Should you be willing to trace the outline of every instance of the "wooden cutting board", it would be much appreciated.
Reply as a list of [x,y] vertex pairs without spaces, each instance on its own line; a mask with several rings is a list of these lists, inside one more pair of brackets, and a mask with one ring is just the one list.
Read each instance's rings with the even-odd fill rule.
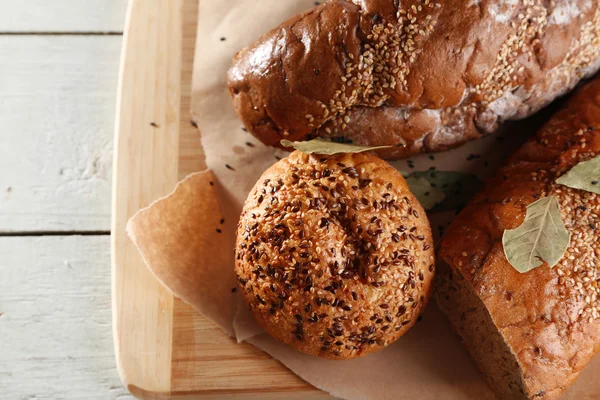
[[268,355],[247,344],[238,345],[211,322],[167,291],[147,269],[125,231],[126,222],[138,210],[171,191],[178,180],[190,173],[204,169],[204,165],[198,130],[191,125],[190,106],[191,79],[194,55],[198,0],[130,0],[124,37],[118,99],[114,157],[112,244],[113,331],[117,364],[122,381],[135,396],[144,399],[243,398],[252,399],[280,398],[293,399],[321,399],[330,397],[306,383]]

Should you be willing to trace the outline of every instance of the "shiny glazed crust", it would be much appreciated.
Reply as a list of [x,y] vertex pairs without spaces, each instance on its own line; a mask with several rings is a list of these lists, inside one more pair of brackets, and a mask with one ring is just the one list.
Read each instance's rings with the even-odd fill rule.
[[337,138],[363,145],[391,145],[396,147],[377,152],[385,158],[399,158],[423,151],[439,151],[449,149],[493,131],[505,120],[522,118],[532,114],[560,95],[572,89],[581,78],[597,70],[600,63],[600,12],[598,0],[475,0],[422,1],[374,0],[330,0],[308,12],[289,20],[237,54],[228,75],[229,87],[235,107],[246,128],[266,145],[279,146],[280,139],[305,140],[316,136]]
[[[600,79],[596,79],[578,91],[568,102],[538,133],[516,152],[452,223],[441,244],[439,259],[441,268],[439,289],[436,293],[437,302],[447,314],[456,331],[463,337],[465,345],[501,398],[538,399],[556,399],[565,391],[600,348],[600,214],[600,195],[559,185],[554,180],[579,162],[600,155]],[[558,198],[564,223],[572,235],[568,251],[552,270],[546,264],[522,275],[510,266],[504,254],[501,240],[504,229],[513,229],[523,222],[527,205],[548,194]],[[493,355],[505,353],[504,359],[491,363]],[[481,347],[485,346],[497,348],[493,354]],[[517,376],[508,376],[514,370]]]
[[254,187],[245,203],[238,229],[236,248],[236,271],[242,296],[249,305],[257,321],[275,338],[305,353],[332,359],[351,359],[377,350],[395,341],[415,324],[429,298],[434,269],[434,255],[430,228],[425,212],[409,190],[401,174],[378,157],[368,154],[348,154],[332,156],[312,155],[295,152],[268,169]]

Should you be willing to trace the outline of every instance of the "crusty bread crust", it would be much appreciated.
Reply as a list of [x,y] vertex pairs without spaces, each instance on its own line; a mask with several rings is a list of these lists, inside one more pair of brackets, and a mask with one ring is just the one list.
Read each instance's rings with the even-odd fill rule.
[[230,89],[236,109],[245,126],[266,145],[279,146],[280,139],[305,140],[315,136],[338,138],[365,145],[392,145],[396,147],[377,152],[387,158],[397,158],[423,151],[439,151],[451,148],[495,130],[503,120],[527,117],[573,87],[581,78],[597,70],[600,65],[600,0],[452,0],[442,1],[352,0],[331,0],[286,22],[237,54],[228,75]]
[[310,155],[295,152],[268,169],[254,187],[245,204],[238,229],[236,249],[236,270],[242,296],[250,306],[255,318],[274,338],[308,354],[334,359],[355,358],[380,349],[395,341],[414,325],[429,299],[434,271],[433,243],[428,219],[399,172],[378,157],[368,154],[346,154],[334,156]]
[[[531,399],[557,399],[577,377],[582,369],[600,349],[600,262],[600,195],[555,184],[555,179],[581,161],[600,155],[600,78],[578,91],[568,102],[536,135],[514,154],[452,223],[441,244],[439,256],[479,299],[491,317],[487,330],[497,330],[504,340],[507,352],[515,355],[522,382],[511,389],[515,399],[524,394]],[[527,205],[546,195],[554,195],[559,202],[564,223],[572,235],[569,247],[557,266],[550,268],[545,264],[522,275],[510,266],[504,254],[501,240],[504,230],[516,228],[524,219]],[[436,295],[443,309],[460,307],[460,303],[445,290]],[[476,328],[460,325],[466,322],[450,318],[457,332],[471,332]],[[496,386],[501,377],[496,376],[489,380],[499,394],[508,389]],[[494,372],[478,359],[487,377]],[[468,349],[474,343],[465,340]],[[464,306],[460,312],[470,312]]]

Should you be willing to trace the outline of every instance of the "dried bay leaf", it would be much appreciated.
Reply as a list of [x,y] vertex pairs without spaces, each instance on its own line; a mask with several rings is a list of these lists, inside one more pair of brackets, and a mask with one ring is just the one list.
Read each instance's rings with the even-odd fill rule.
[[502,240],[505,256],[513,267],[522,274],[542,265],[544,261],[551,267],[555,266],[565,253],[570,241],[570,233],[566,228],[561,218],[559,204],[555,197],[549,196],[538,200],[527,207],[525,221],[515,229],[505,230]]
[[587,161],[581,162],[576,165],[570,170],[555,181],[560,184],[571,188],[584,190],[592,193],[600,194],[600,155]]
[[308,141],[294,142],[285,139],[280,142],[284,147],[291,147],[306,154],[316,154],[331,155],[343,153],[357,153],[393,147],[394,146],[363,146],[352,144],[335,142],[317,138]]

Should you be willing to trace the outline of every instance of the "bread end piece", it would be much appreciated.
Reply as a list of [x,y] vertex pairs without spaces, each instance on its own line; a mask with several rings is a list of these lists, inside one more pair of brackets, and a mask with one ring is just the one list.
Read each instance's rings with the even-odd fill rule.
[[526,400],[530,398],[537,398],[535,394],[531,397],[526,394],[526,386],[523,378],[520,373],[521,369],[515,355],[495,325],[489,313],[481,300],[457,270],[452,270],[445,262],[439,262],[437,272],[434,297],[438,306],[446,315],[454,331],[460,336],[462,343],[479,368],[487,382],[493,389],[499,399],[505,399]]

